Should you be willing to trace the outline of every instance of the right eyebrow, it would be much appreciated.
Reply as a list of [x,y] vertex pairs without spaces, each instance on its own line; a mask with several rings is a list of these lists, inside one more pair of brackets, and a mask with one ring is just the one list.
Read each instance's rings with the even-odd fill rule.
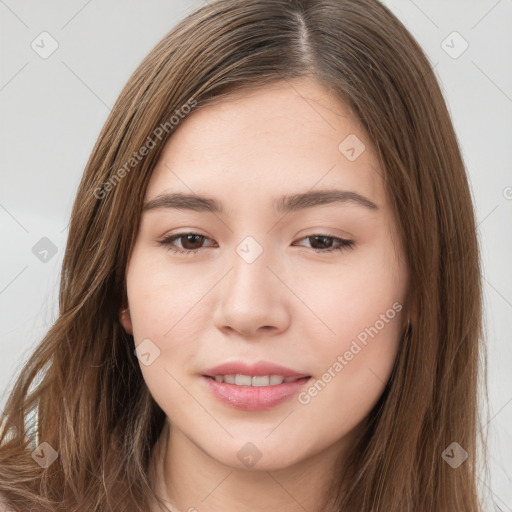
[[153,199],[144,203],[142,212],[154,209],[163,208],[186,209],[200,212],[223,213],[222,205],[214,199],[193,194],[173,193],[165,193],[157,196]]

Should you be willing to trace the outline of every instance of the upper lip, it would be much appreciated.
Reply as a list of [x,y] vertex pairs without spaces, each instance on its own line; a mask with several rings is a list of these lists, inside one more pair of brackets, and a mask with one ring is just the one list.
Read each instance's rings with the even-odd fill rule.
[[260,361],[255,363],[233,362],[224,363],[204,371],[202,375],[213,377],[220,375],[233,375],[238,374],[252,376],[264,376],[277,375],[285,377],[309,377],[309,375],[300,373],[286,367],[269,362],[264,361]]

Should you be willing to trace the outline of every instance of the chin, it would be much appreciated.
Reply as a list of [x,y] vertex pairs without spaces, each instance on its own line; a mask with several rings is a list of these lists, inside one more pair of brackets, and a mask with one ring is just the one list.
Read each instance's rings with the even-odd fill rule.
[[285,469],[296,464],[306,457],[305,453],[303,458],[297,452],[297,450],[290,450],[277,451],[272,447],[263,447],[263,440],[259,445],[257,443],[246,442],[242,444],[241,448],[236,448],[233,456],[233,448],[231,447],[218,454],[210,452],[210,456],[226,466],[237,470],[258,471],[276,471]]

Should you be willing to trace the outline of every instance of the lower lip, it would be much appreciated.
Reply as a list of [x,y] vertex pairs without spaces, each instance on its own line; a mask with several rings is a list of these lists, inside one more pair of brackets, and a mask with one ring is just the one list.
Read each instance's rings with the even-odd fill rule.
[[300,379],[296,381],[269,386],[239,386],[222,382],[221,384],[211,377],[201,376],[210,390],[221,402],[238,409],[250,411],[258,411],[270,409],[285,401],[296,394],[310,381],[310,377]]

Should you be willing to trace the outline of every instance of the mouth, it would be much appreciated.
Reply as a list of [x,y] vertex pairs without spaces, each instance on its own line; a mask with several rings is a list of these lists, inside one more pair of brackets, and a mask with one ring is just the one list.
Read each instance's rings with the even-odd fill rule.
[[256,376],[240,374],[212,375],[201,375],[202,381],[217,400],[231,408],[248,411],[265,411],[273,408],[295,396],[305,386],[311,381],[311,376],[285,377],[281,375],[266,375]]

